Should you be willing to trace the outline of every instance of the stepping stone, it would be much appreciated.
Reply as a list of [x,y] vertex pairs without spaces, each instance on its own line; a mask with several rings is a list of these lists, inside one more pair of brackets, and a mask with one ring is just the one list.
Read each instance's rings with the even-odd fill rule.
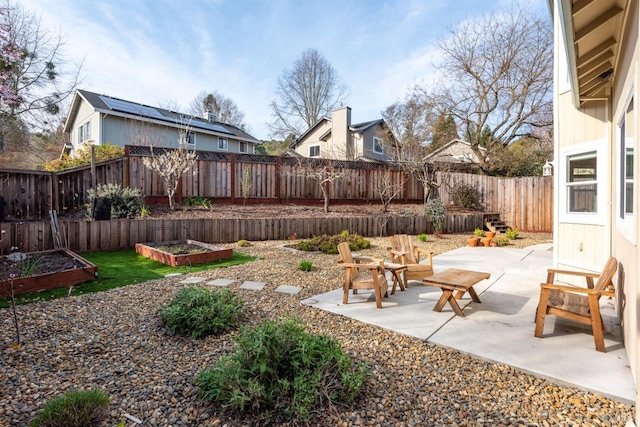
[[213,280],[205,283],[208,285],[223,287],[226,287],[235,282],[235,280],[218,278],[218,279]]
[[240,287],[240,289],[241,289],[262,290],[266,285],[266,283],[264,282],[245,281]]
[[166,278],[171,278],[178,277],[182,276],[182,273],[170,273],[163,276]]
[[194,284],[202,282],[208,279],[204,277],[190,277],[178,283],[185,284]]
[[277,292],[285,293],[290,294],[298,294],[301,290],[302,288],[297,286],[285,285],[280,285],[274,290]]

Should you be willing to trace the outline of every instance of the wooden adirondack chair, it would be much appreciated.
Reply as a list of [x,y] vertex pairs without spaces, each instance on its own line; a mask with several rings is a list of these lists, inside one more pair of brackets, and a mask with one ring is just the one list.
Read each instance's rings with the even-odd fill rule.
[[385,273],[383,260],[369,257],[353,257],[352,253],[347,242],[343,242],[338,245],[340,257],[338,263],[345,268],[344,287],[343,304],[348,304],[348,295],[350,288],[355,295],[359,289],[373,289],[375,294],[376,304],[377,308],[382,308],[382,297],[388,297],[388,285]]
[[[606,352],[604,344],[603,331],[603,324],[600,312],[599,300],[601,296],[615,296],[615,290],[612,280],[617,270],[617,260],[611,256],[601,274],[550,269],[548,270],[547,283],[541,284],[540,299],[536,314],[536,323],[534,335],[542,338],[546,314],[550,314],[565,318],[591,326],[597,351]],[[554,284],[554,278],[556,274],[564,274],[585,277],[587,288],[569,285],[560,285]],[[594,287],[594,279],[597,279]]]
[[[405,274],[405,282],[409,280],[422,280],[433,275],[433,269],[432,252],[421,248],[415,247],[407,234],[398,234],[390,237],[391,245],[389,252],[393,262],[399,264],[407,265],[407,270]],[[421,254],[425,255],[429,263],[420,263],[420,258]]]

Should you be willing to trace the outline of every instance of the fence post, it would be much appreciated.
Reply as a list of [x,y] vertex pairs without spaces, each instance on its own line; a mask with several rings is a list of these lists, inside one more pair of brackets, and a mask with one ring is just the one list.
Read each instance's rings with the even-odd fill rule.
[[275,175],[274,179],[276,180],[275,185],[275,195],[278,202],[280,204],[282,203],[281,198],[281,174],[280,176],[281,170],[281,156],[278,156],[276,160],[276,168]]
[[365,200],[367,204],[370,202],[370,165],[367,161],[365,169]]
[[235,162],[235,154],[230,152],[230,192],[231,204],[235,204],[235,183],[236,179]]

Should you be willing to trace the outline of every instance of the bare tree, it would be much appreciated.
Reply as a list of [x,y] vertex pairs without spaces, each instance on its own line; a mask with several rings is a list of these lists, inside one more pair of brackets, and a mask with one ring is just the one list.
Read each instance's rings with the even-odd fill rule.
[[391,169],[388,168],[381,172],[381,176],[376,181],[376,188],[380,199],[383,205],[383,213],[387,214],[390,203],[401,194],[405,180],[404,175],[394,174]]
[[346,95],[346,88],[339,78],[337,73],[333,67],[320,53],[317,49],[308,49],[303,52],[290,69],[286,69],[278,79],[276,98],[271,103],[273,121],[269,125],[274,136],[285,138],[291,133],[298,137],[318,121],[322,117],[328,114],[342,103]]
[[0,43],[2,43],[0,60],[2,67],[0,74],[0,113],[4,119],[18,117],[26,123],[33,124],[39,121],[44,115],[59,113],[61,103],[71,95],[79,81],[81,66],[72,66],[62,55],[64,43],[61,35],[52,33],[42,27],[38,18],[31,12],[24,10],[19,3],[15,3],[11,0],[4,0],[0,8]]
[[143,165],[158,174],[166,187],[170,209],[174,210],[174,196],[178,186],[179,181],[183,174],[193,167],[196,162],[197,158],[195,150],[190,151],[184,143],[188,128],[180,130],[179,149],[162,149],[162,154],[156,156],[152,145],[151,150],[152,156],[143,158]]
[[284,173],[290,176],[295,176],[300,177],[317,182],[321,189],[324,201],[324,212],[329,213],[330,195],[329,191],[331,183],[335,182],[344,176],[344,171],[341,169],[337,170],[333,168],[330,160],[311,159],[298,157],[296,165]]
[[[435,108],[425,97],[421,96],[421,90],[415,89],[407,95],[403,102],[398,101],[385,109],[382,114],[389,132],[385,137],[385,146],[395,150],[394,156],[396,164],[405,171],[408,175],[413,176],[422,184],[424,201],[428,199],[432,188],[437,187],[433,169],[425,157],[429,153],[428,142],[432,137],[437,116]],[[397,143],[389,143],[393,138]]]
[[[439,69],[443,78],[436,90],[436,102],[443,113],[452,115],[484,167],[485,162],[491,154],[491,145],[498,144],[504,146],[521,137],[533,135],[533,129],[550,125],[547,121],[539,122],[538,111],[548,108],[552,101],[553,43],[552,27],[548,18],[518,4],[508,9],[474,20],[468,20],[449,30],[448,35],[438,43],[444,59]],[[487,146],[486,153],[480,150],[484,139]]]
[[192,101],[189,108],[189,113],[199,117],[206,112],[211,112],[215,114],[216,120],[224,123],[233,125],[241,129],[246,131],[248,127],[244,121],[245,115],[235,103],[232,99],[228,98],[216,91],[211,92],[201,91]]

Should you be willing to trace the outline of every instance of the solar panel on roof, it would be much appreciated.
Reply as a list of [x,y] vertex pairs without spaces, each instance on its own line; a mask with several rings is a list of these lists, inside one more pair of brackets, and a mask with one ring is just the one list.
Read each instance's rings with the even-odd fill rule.
[[199,128],[228,134],[232,134],[232,132],[226,129],[226,128],[219,124],[212,123],[201,121],[194,121],[188,124],[190,125],[190,126]]
[[122,112],[134,114],[147,117],[152,118],[163,120],[167,120],[167,117],[162,114],[154,108],[122,100],[110,98],[104,96],[100,96],[100,98],[111,110]]

